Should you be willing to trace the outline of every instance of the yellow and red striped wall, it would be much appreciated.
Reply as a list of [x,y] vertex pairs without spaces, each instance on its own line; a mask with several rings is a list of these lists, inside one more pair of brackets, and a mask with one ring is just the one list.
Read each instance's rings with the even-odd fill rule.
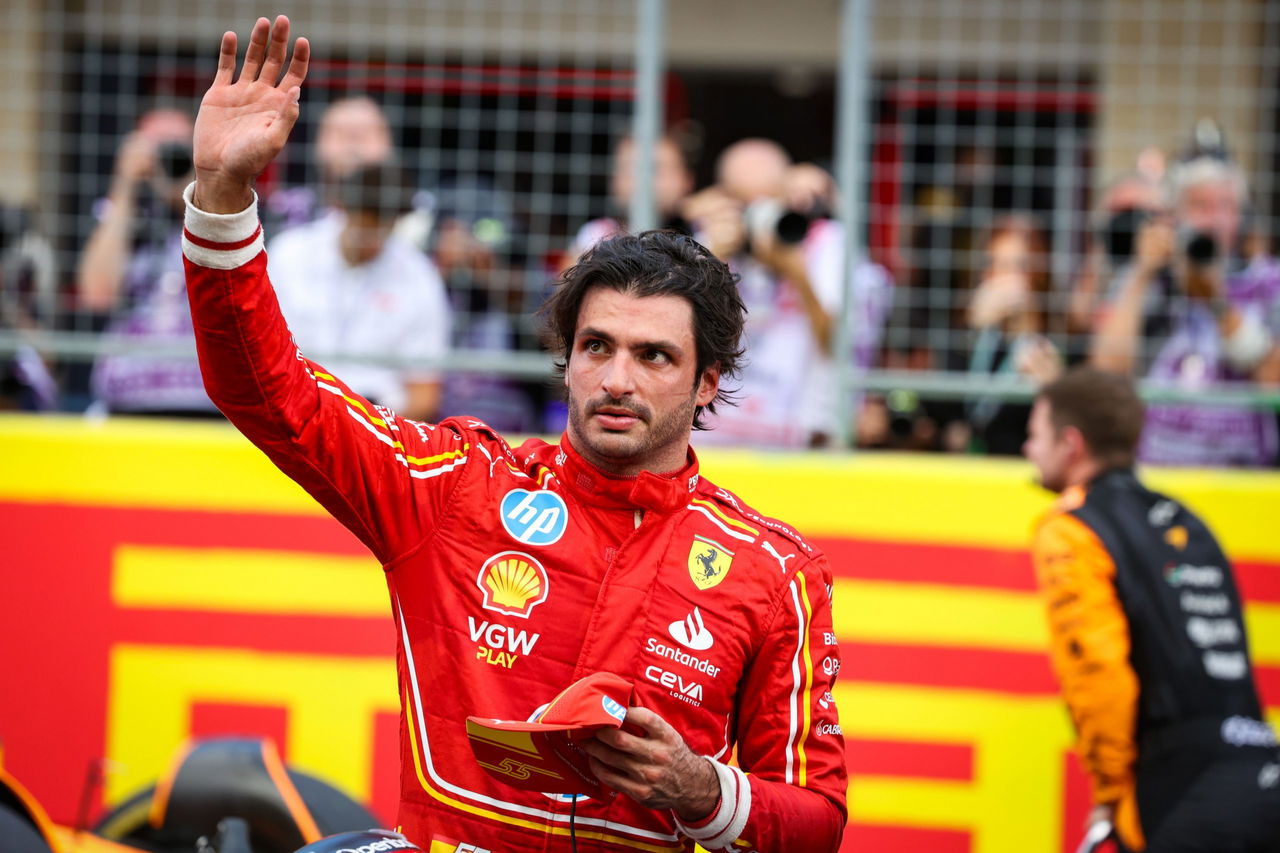
[[[2,417],[0,425],[0,730],[5,766],[31,789],[57,821],[73,821],[90,760],[108,758],[102,804],[115,803],[161,774],[181,742],[193,735],[256,733],[274,736],[288,761],[339,785],[392,821],[396,797],[397,713],[392,628],[382,575],[360,544],[226,424]],[[845,661],[837,691],[852,773],[847,849],[1045,853],[1073,848],[1087,804],[1084,782],[1070,753],[1071,731],[1047,663],[1043,619],[1025,546],[1035,517],[1049,504],[1024,463],[939,457],[795,455],[708,451],[702,460],[706,474],[767,514],[782,517],[827,551],[836,570],[835,621]],[[1274,720],[1280,717],[1280,540],[1271,529],[1280,513],[1280,474],[1151,471],[1148,482],[1185,500],[1207,519],[1237,563],[1260,687]]]

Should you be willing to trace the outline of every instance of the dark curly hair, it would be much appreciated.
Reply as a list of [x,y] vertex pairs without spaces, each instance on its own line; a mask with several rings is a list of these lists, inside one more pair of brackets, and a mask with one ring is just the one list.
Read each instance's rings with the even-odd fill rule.
[[[562,273],[551,296],[538,311],[545,344],[557,357],[557,375],[564,375],[572,349],[579,311],[586,294],[594,287],[606,287],[637,297],[671,295],[686,298],[692,307],[696,358],[695,386],[706,369],[718,366],[721,379],[737,377],[744,352],[741,343],[746,311],[737,287],[738,278],[725,264],[692,238],[670,231],[649,231],[636,235],[624,234],[603,240]],[[732,395],[721,386],[712,402],[696,408],[693,429],[704,429],[703,408],[713,413],[717,402],[733,405]]]

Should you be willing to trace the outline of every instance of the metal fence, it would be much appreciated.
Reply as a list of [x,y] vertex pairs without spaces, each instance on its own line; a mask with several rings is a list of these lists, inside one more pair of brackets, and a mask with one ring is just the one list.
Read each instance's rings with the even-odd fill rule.
[[[452,308],[448,347],[409,361],[485,381],[454,384],[461,401],[498,394],[522,411],[513,427],[552,430],[560,414],[531,317],[558,271],[611,223],[699,226],[652,193],[629,193],[614,172],[645,188],[664,185],[662,147],[673,142],[691,190],[715,184],[717,157],[735,139],[763,136],[838,178],[831,213],[845,226],[834,257],[869,258],[892,286],[882,306],[862,305],[858,262],[836,277],[828,381],[826,431],[839,443],[959,449],[1000,449],[982,436],[1003,401],[1026,401],[1036,381],[1022,362],[1071,364],[1097,357],[1104,327],[1123,294],[1143,219],[1170,215],[1171,190],[1195,158],[1228,161],[1249,183],[1216,244],[1228,276],[1261,269],[1241,304],[1263,334],[1280,335],[1280,302],[1266,268],[1275,231],[1277,87],[1280,82],[1280,6],[1263,0],[962,0],[744,2],[729,16],[712,0],[501,0],[349,3],[315,0],[281,7],[314,43],[317,60],[304,91],[302,117],[285,155],[258,186],[270,238],[319,217],[349,189],[363,160],[393,160],[401,170],[387,204],[403,213],[398,233],[433,261]],[[174,360],[190,355],[189,342],[122,336],[121,324],[144,296],[131,282],[140,245],[160,256],[176,214],[167,201],[185,166],[176,132],[159,131],[152,161],[132,183],[122,177],[127,142],[156,110],[191,114],[212,73],[218,35],[228,27],[244,33],[261,9],[237,0],[177,12],[156,0],[9,2],[2,61],[9,90],[2,93],[0,336],[6,396],[25,405],[81,411],[101,395],[93,361],[146,350]],[[1189,241],[1210,226],[1178,220],[1174,254],[1146,293],[1128,366],[1157,398],[1277,406],[1269,357],[1239,358],[1216,375],[1160,361],[1190,306],[1224,307],[1183,288]],[[324,145],[324,122],[335,104],[375,106],[385,120],[389,151],[366,138]],[[127,194],[135,200],[122,259],[86,251]],[[396,355],[355,352],[354,363],[396,363]]]

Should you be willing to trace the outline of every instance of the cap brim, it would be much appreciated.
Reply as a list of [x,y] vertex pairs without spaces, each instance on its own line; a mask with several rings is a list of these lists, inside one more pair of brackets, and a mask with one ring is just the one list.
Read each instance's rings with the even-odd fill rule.
[[540,709],[535,720],[503,720],[472,716],[466,720],[468,739],[478,762],[491,776],[513,787],[547,793],[600,795],[608,791],[591,772],[587,755],[577,744],[600,729],[621,727],[634,697],[634,689],[631,683],[613,673],[597,672],[577,680]]
[[594,731],[607,726],[603,724],[568,724],[546,723],[531,721],[517,721],[497,720],[474,717],[467,717],[469,731],[473,722],[479,728],[511,732],[568,732],[584,730]]
[[466,723],[468,739],[477,761],[488,773],[506,784],[517,788],[548,793],[598,795],[607,791],[590,770],[586,755],[575,743],[608,726],[601,724],[550,724],[522,721],[506,721],[468,716]]

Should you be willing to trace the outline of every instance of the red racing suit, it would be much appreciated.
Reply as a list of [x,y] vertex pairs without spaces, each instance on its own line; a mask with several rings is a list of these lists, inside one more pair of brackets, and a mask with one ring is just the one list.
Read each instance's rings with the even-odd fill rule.
[[[625,796],[578,801],[574,826],[579,850],[691,850],[694,845],[739,851],[835,851],[845,822],[846,776],[843,741],[831,691],[840,660],[831,620],[831,576],[824,557],[787,526],[758,514],[701,476],[692,449],[685,468],[673,475],[612,479],[583,460],[564,438],[558,446],[532,439],[514,450],[480,421],[459,417],[435,425],[411,421],[370,404],[296,350],[268,280],[256,205],[237,215],[207,215],[188,204],[184,241],[188,285],[202,369],[211,398],[241,431],[367,545],[384,566],[398,638],[397,663],[401,704],[401,828],[428,851],[479,850],[508,853],[569,849],[569,802],[503,785],[476,764],[464,732],[467,715],[524,720],[576,678],[601,670],[632,680],[639,701],[679,730],[691,749],[715,760],[722,791],[718,810],[700,825],[682,825],[671,812],[651,810]],[[503,772],[527,773],[525,766],[511,762]]]

